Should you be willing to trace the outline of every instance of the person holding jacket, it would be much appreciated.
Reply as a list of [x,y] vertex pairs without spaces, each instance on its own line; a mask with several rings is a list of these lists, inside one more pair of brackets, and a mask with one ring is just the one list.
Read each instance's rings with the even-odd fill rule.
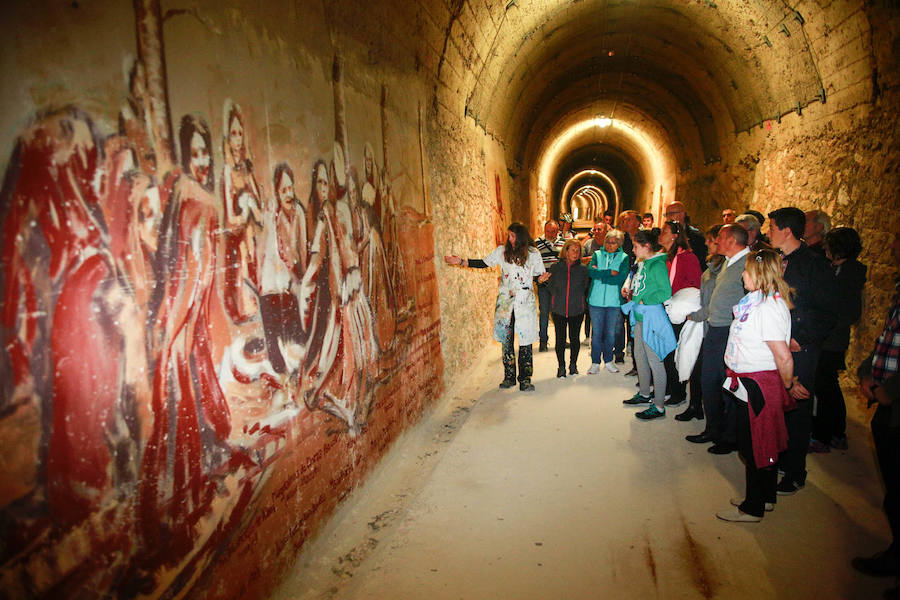
[[603,247],[593,253],[588,266],[588,272],[591,282],[588,298],[588,308],[593,327],[591,346],[592,364],[587,374],[597,374],[601,367],[601,359],[609,373],[618,373],[619,369],[614,365],[614,349],[616,334],[623,326],[623,316],[620,308],[622,303],[621,289],[629,273],[630,259],[622,249],[623,232],[613,229],[607,233],[603,242]]
[[622,306],[622,311],[630,317],[634,340],[634,354],[638,372],[639,391],[631,398],[622,402],[627,405],[651,404],[650,387],[654,388],[653,404],[645,410],[636,414],[637,418],[647,420],[663,417],[665,413],[666,372],[663,363],[664,358],[675,349],[676,343],[674,333],[663,303],[672,296],[666,261],[666,254],[660,251],[661,247],[658,243],[657,234],[652,231],[641,230],[634,235],[634,251],[639,263],[637,272],[633,277],[630,289],[631,301]]
[[[685,288],[700,288],[702,273],[699,260],[692,250],[687,237],[685,225],[677,221],[667,221],[663,224],[659,237],[659,242],[667,254],[667,266],[673,295]],[[667,377],[667,394],[671,398],[665,402],[667,406],[680,405],[686,398],[686,386],[679,378],[679,374],[675,362],[675,353],[670,353],[664,361]],[[677,340],[680,334],[683,322],[672,326]]]
[[781,274],[782,258],[776,251],[767,249],[748,254],[742,278],[747,293],[733,308],[734,318],[730,326],[724,358],[727,369],[728,393],[734,398],[738,449],[745,466],[746,493],[744,498],[731,499],[732,509],[718,512],[716,516],[721,520],[733,522],[760,522],[766,510],[773,510],[776,501],[777,463],[780,453],[788,446],[788,433],[783,412],[798,401],[809,397],[809,392],[794,375],[792,355],[788,347],[791,336],[791,291]]
[[581,262],[582,249],[580,242],[574,239],[569,239],[564,244],[560,254],[560,260],[551,267],[548,285],[551,293],[551,311],[554,324],[556,340],[555,345],[558,362],[557,377],[566,378],[565,358],[566,336],[568,330],[570,354],[569,375],[578,375],[577,362],[580,346],[579,334],[586,307],[585,300],[589,280],[588,269]]
[[[700,288],[700,294],[701,308],[687,316],[689,320],[703,324],[705,334],[708,327],[707,322],[710,302],[716,283],[716,279],[724,264],[725,258],[718,250],[717,236],[722,225],[715,225],[706,231],[706,243],[709,253],[707,257],[707,268],[701,277]],[[702,344],[701,351],[697,358],[692,376],[690,380],[690,401],[687,409],[674,417],[679,421],[689,421],[693,419],[704,420],[704,414],[702,397]]]

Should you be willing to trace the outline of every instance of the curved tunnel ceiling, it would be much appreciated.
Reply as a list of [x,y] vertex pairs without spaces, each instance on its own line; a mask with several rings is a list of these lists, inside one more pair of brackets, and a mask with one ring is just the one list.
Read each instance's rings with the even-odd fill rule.
[[[467,114],[505,145],[510,170],[544,171],[549,149],[555,144],[553,173],[545,173],[544,181],[553,180],[554,194],[563,171],[558,164],[583,147],[602,142],[608,152],[630,155],[637,164],[650,160],[647,148],[657,148],[664,156],[656,158],[666,172],[645,180],[657,188],[663,180],[674,186],[675,174],[719,160],[721,144],[736,133],[824,98],[824,90],[803,29],[804,17],[779,0],[718,4],[710,0],[580,0],[509,0],[502,16],[492,15],[496,32],[486,61],[473,84],[466,103]],[[615,142],[584,138],[581,145],[569,143],[563,152],[555,140],[578,121],[608,117],[643,138],[643,151],[621,135]],[[639,190],[646,202],[651,190]],[[671,191],[659,191],[659,202]]]

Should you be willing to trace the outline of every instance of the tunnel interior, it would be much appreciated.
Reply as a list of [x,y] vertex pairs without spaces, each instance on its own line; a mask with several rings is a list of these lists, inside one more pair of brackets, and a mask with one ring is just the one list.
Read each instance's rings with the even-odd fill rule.
[[[490,323],[498,297],[495,271],[449,267],[443,256],[485,257],[504,243],[513,220],[540,236],[543,222],[569,212],[582,232],[605,212],[651,212],[658,224],[667,202],[682,201],[698,227],[717,223],[723,208],[767,212],[785,206],[827,211],[835,225],[856,227],[864,242],[861,261],[869,265],[864,316],[854,330],[847,364],[866,356],[893,295],[895,266],[885,248],[900,224],[895,191],[900,188],[898,9],[893,0],[746,0],[450,0],[218,1],[135,0],[123,3],[59,2],[0,2],[0,164],[5,174],[0,205],[3,228],[0,291],[0,460],[0,526],[9,536],[0,552],[0,587],[16,597],[265,597],[398,439],[498,353]],[[467,406],[449,411],[461,420]]]
[[622,192],[621,207],[653,212],[658,217],[665,202],[686,197],[682,184],[704,167],[721,162],[721,148],[740,132],[826,99],[824,88],[812,57],[801,13],[783,4],[751,4],[603,2],[557,3],[518,1],[506,3],[488,61],[482,68],[466,101],[466,111],[487,131],[503,140],[511,170],[538,173],[525,192],[537,201],[534,208],[548,218],[570,209],[570,199],[560,197],[567,177],[576,170],[599,166]]
[[554,208],[556,212],[573,214],[575,230],[588,228],[609,210],[616,216],[623,210],[634,208],[646,174],[639,171],[640,167],[629,154],[618,148],[601,142],[584,145],[572,151],[554,168],[552,195],[559,200]]

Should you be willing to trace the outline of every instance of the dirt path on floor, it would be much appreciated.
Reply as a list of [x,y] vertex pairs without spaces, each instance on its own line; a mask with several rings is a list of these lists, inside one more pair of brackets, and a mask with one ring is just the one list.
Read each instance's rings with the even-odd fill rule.
[[[685,442],[684,435],[701,431],[701,422],[677,423],[672,417],[684,407],[671,408],[665,419],[640,423],[620,402],[634,391],[634,378],[606,373],[557,379],[554,353],[535,354],[535,393],[496,389],[502,369],[491,351],[472,370],[472,376],[449,392],[421,423],[400,437],[364,486],[353,493],[312,543],[308,544],[273,599],[285,599],[600,598],[877,598],[890,581],[868,579],[853,572],[848,563],[854,555],[873,552],[887,545],[887,525],[880,508],[882,490],[876,474],[869,438],[858,411],[850,407],[850,451],[810,456],[808,485],[795,496],[782,499],[760,524],[729,524],[715,519],[715,512],[727,507],[729,498],[743,494],[743,467],[736,455],[712,456],[703,447]],[[582,347],[582,373],[589,366],[588,348]]]

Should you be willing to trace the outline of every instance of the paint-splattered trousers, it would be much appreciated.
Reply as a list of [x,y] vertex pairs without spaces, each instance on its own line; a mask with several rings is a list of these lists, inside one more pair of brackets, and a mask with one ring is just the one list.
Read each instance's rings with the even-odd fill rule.
[[[516,372],[516,360],[514,342],[515,320],[515,313],[513,313],[507,326],[505,339],[502,345],[502,360],[504,368],[504,381],[514,381],[517,379]],[[518,382],[530,381],[533,371],[533,361],[532,344],[519,346],[518,367]]]

